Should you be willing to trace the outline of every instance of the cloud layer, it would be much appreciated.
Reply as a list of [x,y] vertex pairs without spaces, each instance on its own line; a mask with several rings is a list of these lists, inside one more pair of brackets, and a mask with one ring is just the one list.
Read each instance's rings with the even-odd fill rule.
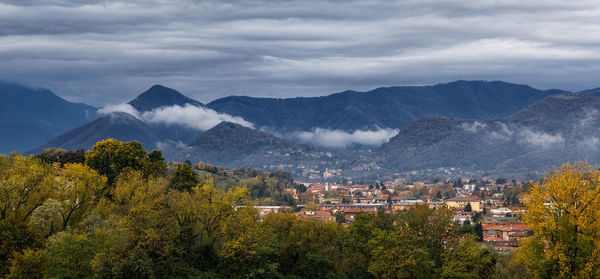
[[386,85],[427,84],[463,79],[498,79],[529,84],[542,88],[556,87],[573,90],[599,86],[596,77],[600,75],[600,2],[591,0],[575,1],[542,0],[522,1],[507,0],[495,1],[430,0],[408,1],[320,1],[314,0],[276,1],[104,0],[81,1],[77,0],[7,0],[0,4],[0,78],[50,88],[74,101],[83,101],[99,106],[129,100],[151,84],[161,83],[189,93],[191,97],[206,102],[225,95],[281,96],[318,95],[349,89],[364,90]]
[[202,131],[209,129],[224,121],[235,123],[247,127],[254,128],[254,125],[240,117],[237,117],[226,114],[222,114],[208,108],[200,107],[191,105],[181,106],[177,105],[157,108],[151,111],[140,113],[129,104],[119,104],[121,105],[107,106],[99,109],[99,113],[104,114],[109,114],[113,112],[125,112],[147,123],[172,124],[176,124]]
[[[141,113],[128,104],[120,104],[118,105],[106,106],[98,110],[100,114],[109,114],[115,112],[125,112],[147,123],[155,123],[171,125],[175,124],[203,131],[205,131],[224,121],[235,123],[250,128],[255,128],[254,124],[240,117],[219,113],[211,109],[192,105],[180,106],[176,105],[172,106],[162,107],[149,111]],[[291,134],[282,135],[274,131],[265,131],[282,137],[286,137],[292,140],[328,148],[346,148],[354,145],[379,146],[384,143],[389,141],[390,138],[398,134],[399,129],[357,130],[351,133],[340,130],[334,130],[319,128],[309,131],[296,132]],[[166,143],[160,143],[166,146]]]
[[371,146],[379,146],[384,143],[389,141],[390,138],[398,134],[399,130],[397,129],[382,129],[369,131],[357,130],[351,133],[340,130],[333,130],[317,128],[312,131],[307,131],[295,133],[292,136],[303,142],[310,143],[318,146],[330,148],[345,148],[357,144]]

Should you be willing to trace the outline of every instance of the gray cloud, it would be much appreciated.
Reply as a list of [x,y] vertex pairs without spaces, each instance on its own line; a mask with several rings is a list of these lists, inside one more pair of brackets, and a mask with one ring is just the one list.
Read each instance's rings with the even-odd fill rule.
[[600,86],[594,78],[600,75],[600,4],[596,1],[514,1],[428,1],[199,1],[186,0],[118,1],[14,0],[0,2],[0,78],[49,88],[73,101],[84,101],[98,106],[121,103],[132,98],[153,83],[161,83],[175,88],[190,96],[205,102],[227,95],[279,96],[320,95],[348,89],[365,90],[380,86],[407,84],[428,84],[459,79],[497,79],[528,84],[541,88],[559,88],[574,90]]
[[299,141],[329,148],[345,148],[349,146],[357,144],[371,146],[379,146],[384,143],[389,141],[389,139],[398,134],[399,130],[397,129],[360,130],[356,130],[351,133],[340,130],[334,130],[319,128],[317,128],[312,131],[307,131],[295,133],[289,136]]
[[109,114],[113,112],[125,112],[147,123],[178,124],[190,128],[205,131],[224,121],[235,123],[250,128],[254,128],[253,124],[240,117],[219,113],[211,109],[192,105],[180,106],[176,105],[172,106],[162,107],[149,111],[141,113],[128,104],[121,104],[117,105],[111,105],[101,108],[98,112],[102,114]]
[[141,114],[141,118],[150,123],[179,124],[195,129],[204,131],[209,129],[224,121],[236,123],[246,127],[254,128],[254,125],[241,117],[237,117],[226,114],[219,113],[211,109],[190,105],[189,104],[183,107],[177,106],[163,107]]

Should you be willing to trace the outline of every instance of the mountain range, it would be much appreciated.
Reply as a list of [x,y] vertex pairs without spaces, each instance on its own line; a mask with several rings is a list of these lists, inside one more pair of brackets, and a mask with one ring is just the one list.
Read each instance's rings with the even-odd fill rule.
[[219,99],[207,104],[207,106],[219,112],[242,117],[260,127],[280,131],[312,130],[318,127],[346,131],[371,130],[379,128],[403,128],[421,117],[429,115],[479,119],[505,117],[522,109],[545,96],[565,92],[560,90],[539,90],[526,85],[513,84],[499,81],[457,81],[455,82],[426,86],[400,86],[379,88],[366,92],[347,91],[321,97],[303,97],[282,99],[268,98],[258,98],[243,96],[232,96]]
[[322,162],[328,162],[323,165],[333,165],[336,160],[342,160],[342,158],[335,157],[329,152],[324,152],[310,146],[294,143],[267,133],[229,122],[221,122],[221,123],[190,140],[187,144],[178,146],[166,153],[167,159],[176,160],[189,160],[193,162],[202,161],[231,168],[246,167],[269,169],[274,169],[286,167],[291,168],[300,165],[307,165],[320,166]]
[[[134,115],[119,111],[98,113],[95,107],[65,101],[48,90],[31,88],[11,83],[0,83],[0,97],[4,98],[0,129],[3,133],[0,152],[16,151],[38,153],[49,147],[56,147],[70,150],[90,148],[95,142],[111,137],[122,141],[137,140],[147,149],[162,148],[167,159],[199,161],[230,167],[247,167],[291,170],[297,175],[321,175],[329,170],[338,173],[358,175],[348,170],[356,169],[385,174],[428,168],[459,168],[469,170],[492,170],[516,173],[536,171],[570,160],[586,159],[599,163],[600,126],[597,121],[600,116],[600,88],[575,93],[559,90],[539,90],[529,86],[496,81],[457,81],[430,86],[403,86],[380,88],[366,92],[347,91],[321,97],[277,98],[259,98],[240,96],[225,97],[205,104],[194,100],[173,89],[158,85],[153,86],[128,103],[135,111]],[[380,146],[371,146],[371,152],[352,155],[341,150],[324,150],[305,141],[288,136],[296,132],[310,132],[316,129],[326,129],[348,133],[326,134],[324,141],[359,131],[375,131],[379,129],[398,129],[398,133]],[[203,113],[162,122],[146,117],[166,108],[178,115],[191,109]],[[206,130],[190,124],[209,120],[217,125]],[[353,136],[363,137],[360,133]]]
[[9,82],[0,82],[0,153],[6,154],[15,151],[24,151],[40,145],[57,136],[76,127],[95,119],[97,109],[85,104],[68,102],[47,89],[33,88]]
[[368,157],[362,158],[363,162],[375,162],[389,170],[417,170],[423,168],[460,168],[474,170],[492,170],[503,173],[525,173],[533,170],[542,171],[551,166],[559,166],[567,161],[586,160],[593,162],[600,162],[600,97],[586,94],[563,94],[549,96],[508,117],[486,120],[480,120],[438,117],[424,117],[408,126]]

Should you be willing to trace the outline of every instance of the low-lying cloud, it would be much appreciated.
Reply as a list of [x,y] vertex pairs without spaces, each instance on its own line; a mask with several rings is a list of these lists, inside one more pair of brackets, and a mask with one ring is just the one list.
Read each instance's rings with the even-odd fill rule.
[[128,104],[119,104],[117,105],[108,105],[103,107],[98,110],[98,113],[106,115],[116,112],[124,112],[136,117],[137,118],[139,118],[139,114],[137,110],[135,108]]
[[174,124],[179,124],[188,127],[204,131],[209,129],[224,121],[235,123],[250,128],[254,128],[253,124],[240,117],[233,116],[219,113],[211,109],[187,104],[189,105],[182,107],[177,105],[173,106],[159,108],[148,112],[144,112],[140,117],[145,121],[151,123]]
[[120,104],[118,105],[106,106],[100,109],[98,113],[105,114],[109,114],[115,112],[125,112],[147,123],[158,124],[166,124],[170,125],[175,124],[181,125],[190,128],[204,131],[209,129],[224,121],[235,123],[250,128],[254,128],[253,124],[240,117],[219,113],[211,109],[192,105],[178,106],[178,105],[162,107],[149,111],[141,113],[128,104]]
[[556,134],[550,134],[543,132],[536,132],[526,128],[522,130],[521,135],[523,136],[523,140],[527,143],[534,146],[545,148],[549,148],[557,144],[564,143],[565,141],[564,137],[560,133]]
[[327,148],[345,148],[354,145],[378,146],[389,141],[390,138],[398,134],[399,130],[395,129],[362,130],[357,130],[351,133],[340,130],[334,130],[319,128],[317,128],[312,131],[307,131],[295,133],[291,136],[302,142],[308,143]]
[[482,123],[478,121],[475,121],[471,123],[463,123],[459,126],[464,130],[473,133],[477,132],[478,131],[487,127],[487,125]]
[[561,133],[552,134],[541,131],[534,130],[528,127],[518,126],[514,126],[510,127],[506,124],[501,122],[494,122],[484,123],[477,121],[470,123],[462,123],[458,126],[469,133],[484,133],[490,140],[509,141],[515,140],[518,143],[530,146],[534,148],[549,148],[565,142],[565,139]]

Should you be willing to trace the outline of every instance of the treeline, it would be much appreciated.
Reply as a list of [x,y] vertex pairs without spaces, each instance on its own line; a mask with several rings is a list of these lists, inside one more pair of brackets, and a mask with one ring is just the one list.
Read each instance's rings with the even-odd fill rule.
[[[0,156],[0,277],[13,278],[534,278],[598,278],[598,218],[599,198],[597,184],[600,174],[584,167],[563,169],[547,180],[549,187],[535,185],[525,200],[532,213],[527,217],[536,235],[515,253],[499,254],[492,248],[480,245],[470,233],[462,234],[459,225],[453,221],[454,212],[446,207],[433,208],[423,205],[395,214],[359,214],[350,226],[346,227],[334,222],[326,223],[314,220],[302,220],[291,214],[268,215],[263,221],[252,207],[255,203],[247,187],[216,188],[209,180],[199,182],[191,187],[178,187],[177,173],[169,174],[159,151],[147,152],[137,144],[108,140],[99,143],[85,155],[83,163],[58,162],[50,163],[33,156]],[[550,197],[555,199],[552,215],[544,210]],[[575,197],[581,203],[567,201]],[[572,187],[564,186],[566,180]]]

